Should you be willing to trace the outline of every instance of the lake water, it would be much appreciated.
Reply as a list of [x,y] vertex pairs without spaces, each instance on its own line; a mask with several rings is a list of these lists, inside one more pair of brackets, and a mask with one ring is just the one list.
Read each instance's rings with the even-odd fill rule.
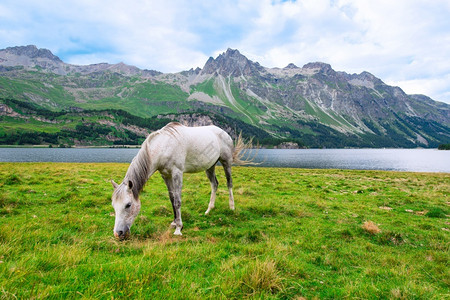
[[[261,162],[260,166],[267,167],[319,168],[338,169],[383,170],[429,172],[441,172],[450,173],[450,151],[441,151],[433,149],[259,149],[255,157],[255,162]],[[122,162],[129,163],[137,153],[139,149],[107,148],[0,148],[0,162]]]

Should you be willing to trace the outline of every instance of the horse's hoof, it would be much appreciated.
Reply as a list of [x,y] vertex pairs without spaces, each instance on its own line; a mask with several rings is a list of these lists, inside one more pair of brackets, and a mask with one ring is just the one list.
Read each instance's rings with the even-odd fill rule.
[[174,233],[174,235],[176,235],[181,236],[182,234],[180,229],[178,228],[177,228]]
[[170,225],[171,228],[176,228],[176,223],[174,222],[173,221]]

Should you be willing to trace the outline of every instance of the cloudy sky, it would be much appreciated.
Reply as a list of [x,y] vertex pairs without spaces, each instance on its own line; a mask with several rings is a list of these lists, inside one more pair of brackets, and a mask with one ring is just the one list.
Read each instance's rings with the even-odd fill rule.
[[122,62],[142,68],[168,72],[177,72],[203,66],[209,56],[215,57],[229,48],[238,49],[242,54],[266,67],[283,67],[290,63],[302,66],[308,62],[321,61],[331,64],[335,70],[356,73],[368,71],[389,84],[399,86],[408,93],[423,93],[436,100],[450,103],[450,0],[303,0],[291,1],[269,0],[232,0],[228,1],[194,0],[97,0],[1,0],[0,5],[0,48],[33,44],[40,48],[47,48],[66,62],[76,64],[87,64],[103,62],[115,63]]

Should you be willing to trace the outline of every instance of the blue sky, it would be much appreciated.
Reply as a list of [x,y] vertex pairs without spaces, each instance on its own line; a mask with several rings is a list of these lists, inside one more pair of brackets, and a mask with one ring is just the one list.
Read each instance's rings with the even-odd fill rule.
[[103,62],[115,63],[122,62],[142,68],[168,72],[176,72],[202,66],[210,56],[215,57],[228,48],[238,49],[242,54],[266,67],[283,67],[290,63],[302,66],[309,62],[320,61],[328,63],[336,70],[351,73],[370,72],[389,84],[399,86],[408,93],[422,93],[436,100],[450,103],[450,0],[299,0],[295,1],[255,0],[214,1],[206,0],[168,0],[162,1],[140,0],[109,0],[105,1],[85,0],[1,0],[0,5],[0,49],[12,46],[33,44],[41,48],[47,48],[66,62],[76,64],[87,64]]

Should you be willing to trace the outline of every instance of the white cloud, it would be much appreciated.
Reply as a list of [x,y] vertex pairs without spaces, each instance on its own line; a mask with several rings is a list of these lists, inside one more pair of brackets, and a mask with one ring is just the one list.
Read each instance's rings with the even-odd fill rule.
[[240,48],[245,52],[251,53],[261,64],[268,66],[284,66],[291,62],[300,65],[312,61],[323,61],[331,64],[335,69],[351,73],[356,72],[369,71],[386,82],[396,82],[408,93],[415,93],[419,91],[441,101],[450,102],[448,95],[449,85],[445,83],[450,73],[450,20],[450,5],[448,1],[412,1],[408,0],[386,1],[353,0],[329,1],[306,1],[280,3],[274,7],[263,6],[253,28],[241,42]]
[[121,61],[143,68],[154,69],[165,72],[176,72],[203,65],[209,56],[215,56],[230,47],[236,48],[253,60],[270,67],[283,67],[292,62],[300,66],[312,61],[322,61],[331,64],[334,69],[351,73],[369,71],[388,83],[396,83],[408,93],[421,92],[437,100],[450,102],[448,79],[450,72],[450,2],[446,0],[306,0],[290,1],[256,0],[232,0],[219,3],[207,0],[153,1],[137,0],[123,1],[119,0],[103,1],[75,0],[60,1],[56,0],[3,0],[0,4],[0,47],[31,44],[50,49],[68,62],[80,64],[103,62],[117,63]]

